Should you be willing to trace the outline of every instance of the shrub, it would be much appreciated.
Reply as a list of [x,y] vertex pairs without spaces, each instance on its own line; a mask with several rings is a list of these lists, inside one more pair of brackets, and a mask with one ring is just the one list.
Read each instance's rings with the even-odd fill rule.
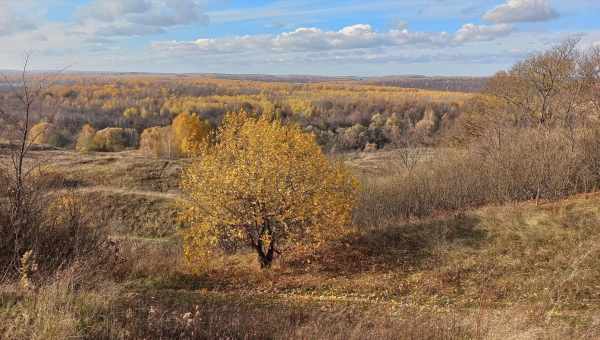
[[94,138],[96,134],[96,130],[89,124],[85,124],[82,128],[78,136],[76,144],[76,150],[80,152],[88,152],[96,150],[97,147],[95,143]]
[[196,115],[183,112],[178,115],[172,122],[171,130],[173,138],[173,141],[179,156],[185,156],[194,152],[195,146],[201,143],[209,137],[211,130],[210,125]]
[[62,147],[68,144],[69,140],[57,129],[55,125],[45,122],[40,122],[32,127],[29,133],[30,142],[33,144],[46,144],[58,147]]
[[161,127],[153,127],[144,130],[141,137],[140,145],[140,149],[144,152],[158,157],[162,156],[175,157],[185,157],[195,153],[197,146],[209,139],[211,132],[211,128],[209,124],[194,114],[190,114],[183,112],[178,115],[173,121],[171,126]]
[[36,144],[47,144],[48,137],[50,133],[54,128],[51,123],[44,122],[40,122],[32,127],[29,133],[29,138],[31,143]]
[[138,143],[138,134],[134,129],[112,128],[107,128],[96,132],[94,139],[94,143],[98,151],[115,152],[121,151],[129,147],[135,147]]
[[210,147],[206,142],[200,150],[199,157],[184,173],[181,186],[188,199],[185,216],[193,227],[186,233],[186,257],[191,261],[208,260],[212,253],[212,247],[219,245],[227,250],[235,250],[242,245],[250,245],[256,252],[262,267],[269,267],[276,253],[282,253],[286,247],[297,244],[316,244],[339,232],[348,223],[355,196],[356,185],[354,180],[340,163],[333,163],[324,156],[312,135],[304,132],[297,126],[287,126],[278,121],[271,122],[265,118],[255,119],[242,113],[227,115],[218,134],[216,145]]
[[[434,156],[407,169],[385,177],[365,179],[365,188],[355,215],[356,223],[360,225],[380,225],[383,221],[404,218],[429,216],[437,212],[455,211],[483,205],[516,201],[548,199],[556,199],[577,193],[595,190],[600,183],[600,158],[595,151],[600,147],[600,133],[598,129],[582,129],[577,131],[574,143],[564,130],[528,129],[504,130],[500,137],[493,138],[486,134],[463,148],[434,152]],[[392,167],[401,168],[401,164],[393,164]]]
[[156,157],[171,157],[177,154],[178,151],[175,148],[172,134],[171,127],[167,126],[168,127],[154,127],[143,130],[140,140],[140,150],[147,154],[150,154]]
[[[12,195],[10,179],[0,179],[7,184],[0,192],[0,201],[8,203],[0,205],[0,267],[5,269],[9,274],[16,275],[18,268],[22,275],[27,268],[34,268],[37,276],[42,277],[58,269],[82,261],[93,261],[97,264],[108,260],[111,255],[111,247],[101,216],[84,210],[78,196],[71,192],[55,194],[49,192],[50,185],[55,186],[56,183],[49,183],[47,178],[51,177],[40,171],[26,183],[20,209],[24,212],[16,217],[13,212],[11,199]],[[24,267],[24,258],[29,264]]]
[[353,126],[344,130],[341,137],[342,141],[342,145],[346,148],[351,149],[362,149],[367,141],[367,128],[361,124],[357,124]]

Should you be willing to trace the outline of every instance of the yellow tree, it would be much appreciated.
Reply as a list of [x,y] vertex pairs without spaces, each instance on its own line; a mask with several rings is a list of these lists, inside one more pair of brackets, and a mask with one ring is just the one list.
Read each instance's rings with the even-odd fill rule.
[[33,126],[30,131],[28,137],[29,141],[33,144],[46,144],[58,147],[62,147],[66,145],[69,141],[57,127],[53,124],[43,121]]
[[96,130],[89,124],[85,124],[82,128],[78,136],[76,146],[76,150],[80,152],[85,152],[94,151],[97,147],[94,140],[96,134]]
[[136,146],[139,138],[136,130],[127,128],[122,128],[110,127],[97,131],[93,140],[97,149],[101,151],[110,152],[118,152],[130,147]]
[[186,195],[185,216],[192,227],[185,233],[185,255],[190,262],[195,263],[208,260],[219,246],[233,251],[245,245],[254,249],[263,268],[270,266],[275,256],[291,246],[303,244],[316,245],[340,233],[342,228],[349,224],[357,190],[357,182],[341,163],[330,161],[322,152],[312,135],[304,132],[297,126],[284,125],[278,121],[271,121],[265,118],[251,118],[246,113],[227,114],[217,134],[215,145],[204,144],[199,150],[199,156],[191,166],[184,171],[181,183],[182,190]]
[[201,143],[209,137],[211,130],[210,125],[196,115],[184,112],[176,116],[172,123],[173,142],[180,155],[183,156],[193,153],[195,146]]
[[55,133],[55,127],[51,124],[47,122],[42,121],[33,126],[30,131],[29,136],[30,142],[33,144],[48,144],[52,134]]

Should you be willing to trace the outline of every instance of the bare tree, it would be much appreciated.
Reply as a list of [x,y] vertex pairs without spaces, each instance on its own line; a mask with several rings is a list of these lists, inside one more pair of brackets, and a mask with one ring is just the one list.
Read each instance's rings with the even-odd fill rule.
[[417,165],[422,161],[426,154],[426,150],[424,148],[412,145],[408,142],[404,147],[400,148],[397,153],[398,157],[398,162],[403,169],[411,176]]
[[523,61],[518,63],[506,72],[501,72],[491,79],[488,85],[488,93],[501,99],[515,111],[524,114],[540,126],[548,126],[560,121],[567,127],[572,125],[585,94],[590,88],[590,78],[581,74],[582,68],[582,54],[577,48],[580,39],[568,39],[561,44],[545,52],[535,54]]
[[589,49],[584,55],[581,62],[581,77],[585,79],[589,85],[586,98],[585,108],[591,107],[591,108],[596,114],[600,114],[600,46]]
[[3,79],[8,90],[0,95],[0,119],[4,124],[3,134],[8,143],[5,148],[7,152],[7,156],[0,159],[0,168],[3,173],[5,183],[4,192],[0,192],[1,198],[8,202],[7,215],[0,231],[3,239],[2,252],[8,251],[5,245],[12,245],[12,265],[17,266],[25,243],[31,241],[24,238],[36,237],[36,232],[30,228],[35,228],[35,221],[41,211],[40,197],[44,193],[35,186],[40,184],[32,181],[31,177],[42,164],[41,160],[28,162],[27,158],[37,136],[31,136],[31,130],[34,120],[41,116],[43,108],[44,93],[51,83],[51,78],[41,75],[35,76],[30,73],[30,56],[26,55],[22,70],[15,76],[4,75]]

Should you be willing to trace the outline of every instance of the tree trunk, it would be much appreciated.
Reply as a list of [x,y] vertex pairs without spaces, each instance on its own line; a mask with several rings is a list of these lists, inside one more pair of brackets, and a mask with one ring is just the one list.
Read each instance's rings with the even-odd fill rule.
[[[258,259],[262,269],[265,269],[270,267],[274,258],[275,250],[275,243],[272,237],[272,231],[270,225],[267,223],[262,227],[261,234],[256,243],[255,248],[258,255]],[[262,236],[268,236],[269,240],[266,246]]]
[[261,246],[257,251],[260,264],[262,269],[267,269],[271,267],[274,257],[274,248],[272,242],[265,254],[264,250],[263,250]]

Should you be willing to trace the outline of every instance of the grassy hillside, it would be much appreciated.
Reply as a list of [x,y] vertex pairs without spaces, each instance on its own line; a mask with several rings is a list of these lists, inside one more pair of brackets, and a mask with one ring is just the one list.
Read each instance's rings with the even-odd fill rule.
[[[178,231],[176,173],[184,163],[142,158],[131,152],[81,156],[74,153],[56,152],[53,170],[64,174],[83,198],[87,208],[106,218],[120,250],[121,262],[114,267],[113,279],[90,283],[86,289],[77,289],[69,284],[77,272],[62,275],[32,295],[8,284],[0,290],[0,331],[8,337],[60,338],[76,335],[86,338],[197,338],[272,339],[303,338],[500,339],[597,338],[600,334],[600,289],[600,268],[596,262],[600,252],[600,194],[582,195],[558,202],[526,203],[489,207],[415,221],[385,220],[375,227],[355,225],[337,240],[311,253],[299,252],[285,256],[269,271],[260,270],[253,253],[245,253],[215,259],[209,267],[193,275],[182,261]],[[398,156],[391,152],[351,156],[347,163],[365,176],[383,171]]]

